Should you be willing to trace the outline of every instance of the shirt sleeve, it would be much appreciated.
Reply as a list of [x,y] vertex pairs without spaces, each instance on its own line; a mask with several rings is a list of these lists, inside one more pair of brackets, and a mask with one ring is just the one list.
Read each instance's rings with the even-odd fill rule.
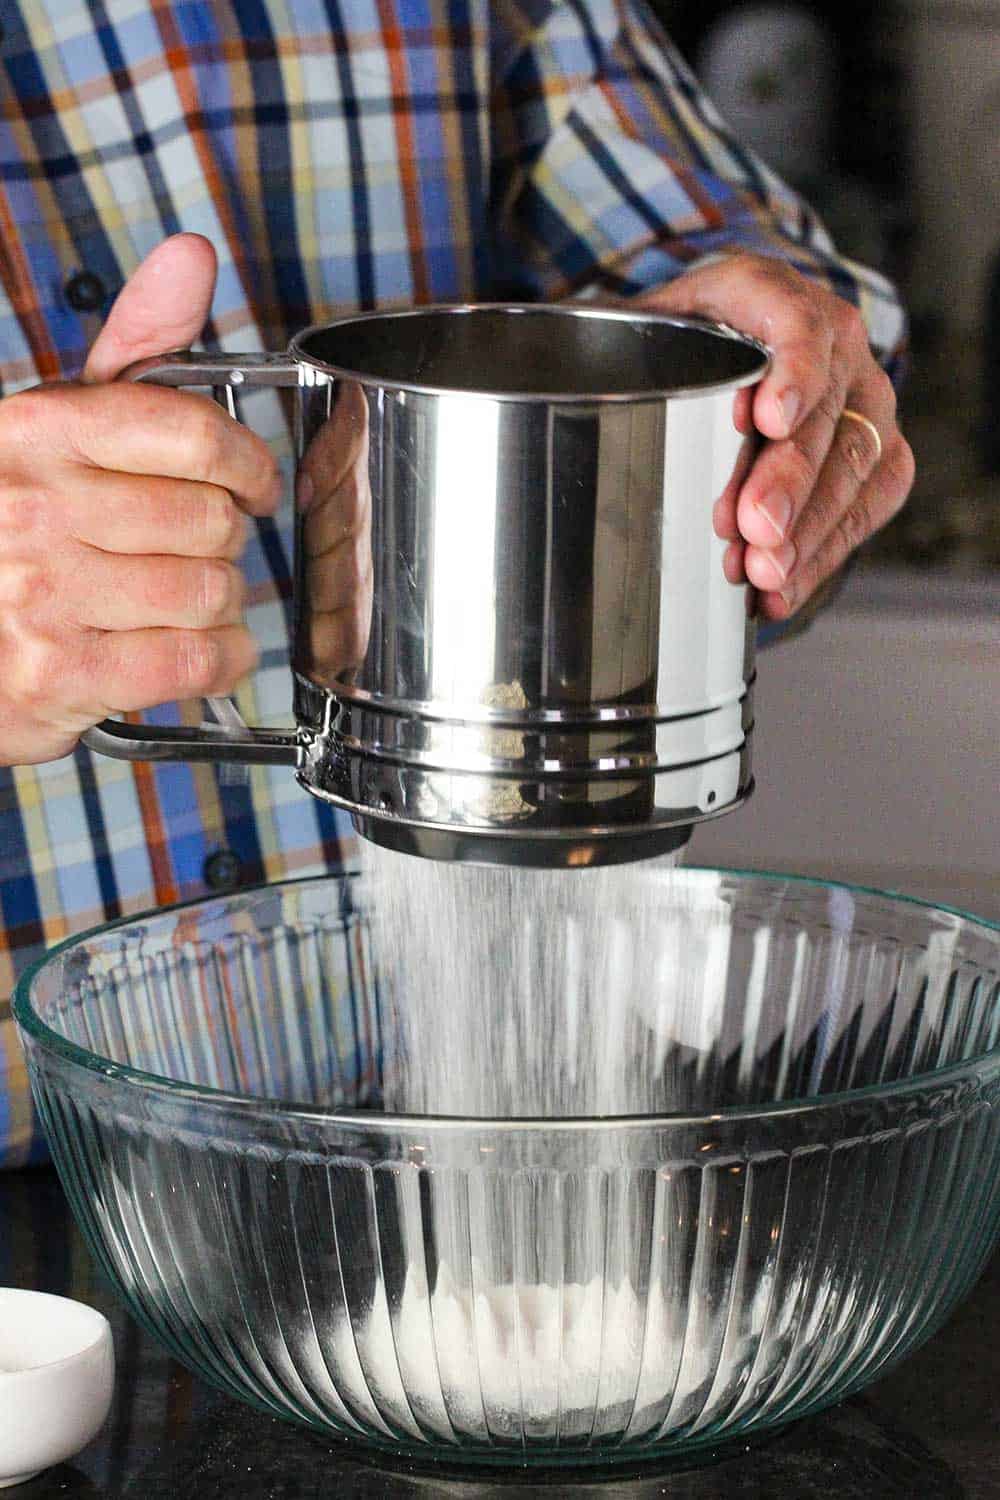
[[498,231],[497,258],[503,294],[545,299],[607,292],[630,296],[667,282],[709,257],[741,250],[780,258],[858,306],[866,323],[873,352],[898,384],[903,368],[907,324],[899,297],[888,279],[838,253],[817,214],[756,155],[736,140],[642,0],[562,0],[558,3],[506,2],[495,6],[492,195]]

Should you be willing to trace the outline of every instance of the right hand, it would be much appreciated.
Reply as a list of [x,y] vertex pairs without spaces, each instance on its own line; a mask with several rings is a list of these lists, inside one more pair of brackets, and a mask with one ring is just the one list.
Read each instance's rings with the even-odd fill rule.
[[104,717],[172,700],[226,694],[255,666],[257,650],[242,620],[244,583],[235,561],[246,545],[247,515],[272,513],[281,492],[278,466],[263,441],[221,410],[208,396],[148,385],[114,381],[132,361],[187,346],[205,325],[214,289],[217,262],[208,240],[184,233],[161,244],[138,268],[115,302],[78,382],[46,384],[0,402],[0,765],[38,763],[68,754],[82,732]]

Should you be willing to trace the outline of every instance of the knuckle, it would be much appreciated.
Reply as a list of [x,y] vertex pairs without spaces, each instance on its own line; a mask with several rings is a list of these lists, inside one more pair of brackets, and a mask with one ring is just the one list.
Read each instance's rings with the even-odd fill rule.
[[216,406],[206,403],[204,411],[200,419],[199,430],[200,440],[199,445],[206,471],[209,475],[215,475],[224,456],[225,444],[221,417]]
[[282,479],[281,469],[278,459],[265,442],[255,434],[251,434],[258,445],[258,452],[262,475],[268,486],[276,484]]
[[52,700],[53,685],[62,679],[63,674],[57,651],[48,640],[31,635],[22,635],[17,639],[8,664],[11,676],[10,689],[15,702],[30,710],[41,708]]
[[170,695],[181,699],[210,695],[216,684],[220,671],[222,656],[220,643],[211,633],[200,631],[181,631],[175,643],[173,668],[169,674],[173,681],[165,688]]
[[798,271],[785,260],[777,256],[761,255],[753,255],[752,260],[758,274],[769,283],[777,282],[791,291],[800,292],[809,285]]
[[65,424],[70,387],[50,386],[43,385],[5,398],[0,404],[0,417],[5,442],[19,442],[33,445],[42,437],[51,435],[53,423]]
[[874,440],[869,432],[857,422],[849,421],[842,424],[839,442],[840,455],[851,471],[855,479],[859,484],[865,481],[875,466],[878,456]]
[[797,605],[801,604],[813,594],[821,581],[822,577],[821,555],[817,553],[805,561],[800,568],[796,570],[795,581],[795,596]]
[[797,320],[803,336],[811,343],[819,343],[828,341],[830,331],[828,318],[825,309],[808,284],[793,288]]
[[841,418],[843,406],[840,390],[834,382],[826,387],[817,403],[816,410],[829,425],[832,430],[836,429]]
[[[730,252],[721,263],[721,269],[725,272],[730,272],[735,268],[745,277],[772,282],[779,263],[773,258],[742,248],[738,248]],[[719,270],[718,266],[711,269]]]
[[744,253],[737,257],[739,263],[748,272],[748,280],[756,282],[772,296],[780,295],[787,308],[791,309],[803,327],[819,329],[826,322],[822,308],[822,298],[818,288],[796,269],[778,256]]
[[786,477],[794,488],[802,493],[809,493],[814,486],[818,472],[817,462],[812,452],[802,442],[797,434],[786,441],[783,457]]
[[[116,400],[121,403],[123,412],[127,410],[129,420],[143,425],[170,422],[179,429],[183,419],[187,393],[162,386],[153,381],[125,379],[114,383],[114,392]],[[97,394],[92,386],[90,394]]]
[[838,549],[845,557],[855,551],[869,536],[873,530],[870,513],[864,502],[858,499],[840,517],[836,523],[835,534],[839,544]]
[[200,505],[195,508],[196,524],[195,544],[200,555],[222,557],[239,554],[245,539],[245,523],[243,515],[229,496],[210,487],[206,487]]
[[182,430],[185,435],[190,470],[197,478],[210,481],[217,470],[222,453],[219,417],[213,405],[202,398],[196,398],[191,410],[185,412]]
[[10,559],[0,562],[0,603],[16,614],[22,614],[47,601],[52,595],[53,585],[45,567],[37,562],[25,559]]
[[197,592],[197,612],[199,620],[212,625],[222,620],[235,602],[241,582],[239,575],[228,562],[211,560],[204,563],[199,570]]
[[41,534],[45,536],[47,547],[51,547],[58,529],[59,521],[51,497],[38,488],[24,489],[13,486],[0,491],[0,530],[20,539]]

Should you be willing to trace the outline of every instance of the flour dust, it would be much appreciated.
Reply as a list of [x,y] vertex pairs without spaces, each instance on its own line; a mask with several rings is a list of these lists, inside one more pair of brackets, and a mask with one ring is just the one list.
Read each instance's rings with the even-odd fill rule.
[[384,998],[385,1036],[384,1105],[393,1112],[489,1117],[568,1117],[660,1112],[690,1106],[692,1087],[710,1044],[720,984],[724,992],[729,927],[698,903],[687,908],[671,858],[595,869],[561,871],[431,861],[385,851],[363,842],[364,877],[370,894],[374,943]]
[[[363,845],[363,880],[381,989],[384,1108],[395,1113],[505,1118],[596,1117],[692,1109],[711,1093],[725,1013],[732,915],[711,881],[684,879],[668,859],[592,870],[558,871],[436,863]],[[565,1200],[566,1219],[512,1220],[508,1191],[450,1192],[445,1182],[435,1189],[433,1274],[418,1253],[408,1263],[403,1293],[391,1323],[377,1299],[360,1328],[338,1325],[335,1341],[340,1378],[349,1381],[361,1346],[384,1402],[394,1391],[393,1418],[447,1435],[455,1422],[486,1440],[498,1431],[560,1432],[563,1441],[638,1423],[638,1431],[657,1423],[686,1377],[672,1310],[657,1283],[647,1287],[624,1270],[649,1227],[617,1220],[615,1232],[629,1248],[616,1273],[607,1260],[605,1220],[588,1198]],[[551,1240],[560,1247],[552,1265],[540,1249]],[[511,1280],[503,1245],[523,1270]],[[563,1281],[554,1264],[576,1269]]]

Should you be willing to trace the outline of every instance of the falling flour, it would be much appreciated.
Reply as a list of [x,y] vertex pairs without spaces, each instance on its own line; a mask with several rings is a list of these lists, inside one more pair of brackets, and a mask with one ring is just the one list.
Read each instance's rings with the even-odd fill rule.
[[673,859],[572,871],[480,866],[418,859],[367,846],[362,857],[371,895],[373,934],[388,1024],[384,1073],[385,1108],[395,1112],[503,1118],[589,1116],[660,1112],[686,1107],[698,1066],[710,1049],[713,1013],[724,990],[730,925],[699,887],[688,898],[685,886],[672,880]]
[[[707,888],[674,879],[671,860],[569,872],[418,860],[365,845],[363,857],[382,998],[384,1105],[390,1112],[500,1118],[605,1116],[681,1109],[697,1098],[725,990],[730,922]],[[615,1276],[606,1265],[601,1209],[581,1203],[560,1223],[536,1203],[514,1233],[536,1249],[560,1237],[578,1278],[520,1272],[515,1282],[496,1248],[510,1231],[510,1207],[477,1188],[475,1196],[438,1189],[431,1284],[420,1253],[411,1261],[391,1318],[382,1289],[362,1324],[336,1333],[338,1370],[360,1404],[375,1379],[380,1407],[416,1436],[422,1428],[446,1437],[454,1429],[486,1440],[500,1432],[581,1438],[629,1425],[644,1431],[662,1418],[678,1379],[683,1333],[655,1281],[639,1290],[623,1267]],[[469,1257],[470,1238],[490,1250],[491,1270]],[[619,1225],[626,1240],[642,1229]]]

